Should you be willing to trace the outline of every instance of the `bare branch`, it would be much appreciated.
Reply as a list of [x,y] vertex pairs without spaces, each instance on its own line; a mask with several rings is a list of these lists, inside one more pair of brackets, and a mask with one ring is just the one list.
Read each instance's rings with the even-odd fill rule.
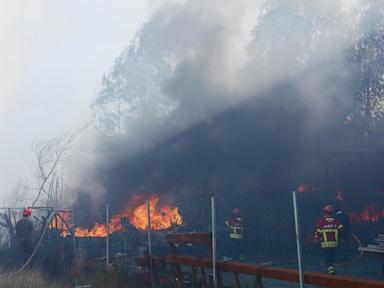
[[89,124],[75,131],[66,133],[53,139],[35,141],[32,146],[37,163],[37,176],[40,182],[38,190],[31,207],[35,206],[43,194],[47,196],[47,204],[53,205],[53,202],[59,199],[58,194],[60,183],[57,181],[63,181],[63,177],[59,178],[57,174],[59,166],[74,144],[76,139],[89,125]]

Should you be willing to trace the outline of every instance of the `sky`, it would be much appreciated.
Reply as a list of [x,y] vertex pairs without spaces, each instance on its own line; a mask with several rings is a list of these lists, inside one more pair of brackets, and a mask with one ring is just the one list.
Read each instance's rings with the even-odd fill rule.
[[37,139],[47,139],[60,135],[69,130],[79,128],[91,119],[90,104],[100,90],[102,75],[110,71],[114,60],[130,42],[137,31],[149,16],[150,8],[146,1],[138,0],[37,0],[30,1],[20,0],[0,0],[0,133],[1,137],[0,162],[0,199],[12,189],[19,177],[25,177],[31,174],[33,156],[31,149],[32,142]]

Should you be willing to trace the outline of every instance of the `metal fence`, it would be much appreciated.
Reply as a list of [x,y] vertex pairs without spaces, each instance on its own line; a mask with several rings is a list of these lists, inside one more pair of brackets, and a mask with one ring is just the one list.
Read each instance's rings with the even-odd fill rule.
[[[215,197],[215,215],[212,219],[212,195],[201,197],[174,197],[170,199],[160,197],[156,213],[163,214],[160,208],[163,203],[177,208],[182,218],[182,223],[175,224],[166,229],[139,229],[133,225],[126,208],[131,204],[114,201],[99,207],[98,212],[93,215],[79,207],[73,206],[58,212],[62,217],[55,217],[45,239],[45,243],[50,253],[64,257],[66,253],[73,259],[99,259],[108,267],[121,260],[150,254],[161,256],[169,254],[170,249],[165,236],[170,233],[214,232],[216,247],[214,261],[239,261],[256,264],[262,267],[298,268],[298,259],[292,191],[287,191],[282,197],[271,199],[242,199],[235,196],[226,197],[217,193]],[[384,229],[384,195],[379,193],[344,194],[340,192],[315,191],[305,192],[297,193],[297,206],[303,269],[306,272],[326,272],[320,247],[313,242],[316,221],[323,215],[322,208],[329,203],[347,212],[351,222],[351,237],[347,256],[339,249],[336,256],[338,274],[358,276],[375,279],[383,279],[381,261],[372,254],[359,252],[359,247],[369,245]],[[15,247],[14,230],[3,227],[9,225],[13,227],[21,215],[21,208],[2,208],[1,213],[3,224],[1,257],[3,263],[16,267],[20,264],[12,251]],[[238,209],[242,219],[243,231],[243,239],[239,243],[230,238],[230,230],[226,224],[234,208]],[[33,219],[37,236],[44,225],[46,217],[54,210],[50,208],[34,208]],[[187,245],[179,248],[181,254],[213,258],[209,251],[205,248]],[[143,197],[138,205],[143,205],[152,195]],[[105,234],[98,234],[91,231],[98,226]],[[39,253],[36,258],[42,260],[46,255]],[[147,221],[148,214],[144,214],[143,222]],[[117,221],[120,228],[116,230]],[[80,234],[85,231],[91,234]],[[215,226],[211,225],[214,218]],[[63,235],[66,228],[68,233]],[[111,233],[107,234],[107,228]]]

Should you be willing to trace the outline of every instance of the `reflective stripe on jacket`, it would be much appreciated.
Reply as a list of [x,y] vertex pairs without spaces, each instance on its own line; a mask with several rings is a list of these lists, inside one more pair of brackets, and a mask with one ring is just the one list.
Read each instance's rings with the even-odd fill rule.
[[231,226],[229,227],[230,229],[230,238],[233,239],[243,239],[243,227],[235,226]]
[[243,239],[243,226],[242,217],[238,214],[232,214],[232,215],[228,221],[227,222],[228,228],[229,226],[230,238],[233,239],[239,239],[237,240]]
[[327,215],[326,215],[318,221],[315,234],[316,234],[316,237],[320,238],[321,242],[321,248],[334,248],[338,246],[339,233],[343,226],[338,220],[331,216]]

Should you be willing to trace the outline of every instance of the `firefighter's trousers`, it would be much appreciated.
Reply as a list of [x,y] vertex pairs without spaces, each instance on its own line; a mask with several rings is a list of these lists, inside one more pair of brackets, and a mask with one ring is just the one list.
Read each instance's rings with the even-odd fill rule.
[[328,268],[334,266],[334,262],[336,250],[338,248],[334,247],[330,248],[322,248],[324,257],[325,259],[325,263]]

